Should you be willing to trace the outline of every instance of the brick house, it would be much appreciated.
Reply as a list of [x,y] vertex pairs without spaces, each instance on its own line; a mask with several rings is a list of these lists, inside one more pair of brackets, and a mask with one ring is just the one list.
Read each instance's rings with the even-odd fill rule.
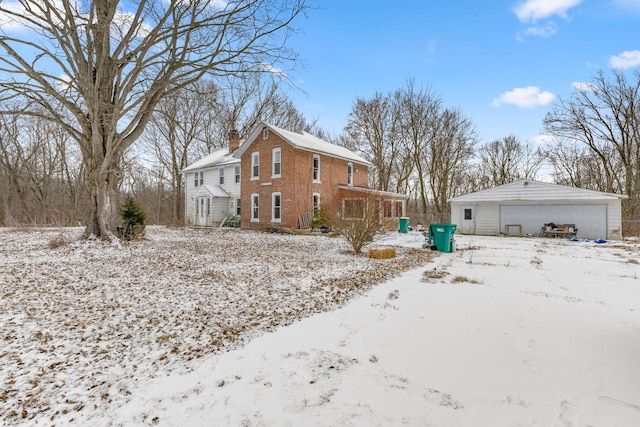
[[293,132],[260,122],[233,155],[240,158],[241,179],[241,190],[240,207],[242,228],[261,229],[271,226],[289,228],[300,228],[321,208],[335,211],[353,211],[363,201],[372,196],[381,203],[381,215],[388,219],[396,219],[405,215],[407,195],[372,190],[368,188],[368,170],[373,164],[344,147],[329,143],[305,132]]

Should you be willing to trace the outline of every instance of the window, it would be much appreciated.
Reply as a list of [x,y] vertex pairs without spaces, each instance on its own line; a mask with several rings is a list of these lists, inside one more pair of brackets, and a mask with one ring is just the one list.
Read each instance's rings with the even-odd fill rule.
[[272,193],[272,222],[280,222],[281,220],[281,193]]
[[320,156],[318,155],[313,155],[313,181],[316,182],[320,182]]
[[351,186],[352,184],[353,186],[353,165],[350,161],[347,165],[347,185]]
[[234,170],[235,174],[235,183],[240,183],[240,166],[235,166]]
[[404,216],[404,202],[402,201],[397,200],[395,203],[396,209],[395,215],[396,217],[400,217]]
[[360,219],[364,218],[365,210],[365,199],[343,199],[343,218],[348,219]]
[[320,216],[320,194],[318,193],[314,193],[313,196],[313,218],[317,220]]
[[281,175],[281,149],[279,148],[274,148],[272,151],[272,177],[280,177]]
[[242,215],[241,214],[241,199],[237,198],[239,199],[236,199],[236,210],[235,214],[238,216]]
[[258,152],[254,152],[251,157],[252,161],[252,172],[251,179],[258,179],[259,177],[259,157],[260,157]]
[[383,203],[383,217],[386,218],[390,218],[394,217],[394,213],[393,210],[394,206],[392,200],[384,200]]
[[473,219],[472,210],[471,208],[466,208],[468,209],[464,209],[464,220],[471,220]]
[[262,136],[265,140],[269,138],[269,129],[265,127],[264,127],[262,132]]
[[224,168],[220,168],[219,171],[219,184],[222,185],[224,184]]
[[252,208],[251,217],[251,221],[254,222],[258,222],[259,220],[259,195],[257,194],[252,194],[251,197],[251,210]]
[[203,184],[203,171],[199,171],[194,173],[194,186],[204,185]]

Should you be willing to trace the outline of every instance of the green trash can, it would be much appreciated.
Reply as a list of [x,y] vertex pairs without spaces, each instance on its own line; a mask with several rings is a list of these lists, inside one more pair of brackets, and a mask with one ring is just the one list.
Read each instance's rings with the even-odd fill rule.
[[408,231],[410,218],[406,217],[400,217],[399,220],[399,232],[403,233],[407,233]]
[[430,224],[429,229],[429,242],[432,246],[432,249],[435,249],[439,251],[448,253],[453,252],[455,246],[454,239],[454,235],[457,225],[455,224]]

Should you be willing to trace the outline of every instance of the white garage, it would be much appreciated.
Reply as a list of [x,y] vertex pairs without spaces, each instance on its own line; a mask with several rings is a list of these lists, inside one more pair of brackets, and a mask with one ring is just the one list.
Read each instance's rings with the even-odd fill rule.
[[458,224],[457,231],[464,234],[495,235],[501,233],[517,233],[538,235],[544,224],[571,224],[576,228],[578,237],[616,239],[621,238],[622,219],[621,214],[621,200],[626,196],[528,180],[522,180],[486,190],[449,199],[451,206],[451,223]]

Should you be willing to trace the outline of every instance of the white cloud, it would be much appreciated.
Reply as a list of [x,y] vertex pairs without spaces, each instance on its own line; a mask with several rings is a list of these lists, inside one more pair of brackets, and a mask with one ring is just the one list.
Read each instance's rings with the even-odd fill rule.
[[545,145],[549,144],[555,140],[554,136],[550,134],[539,134],[531,139],[532,142],[537,145]]
[[534,22],[540,19],[548,18],[554,15],[557,15],[563,18],[567,18],[567,11],[571,8],[581,3],[583,0],[527,0],[514,8],[514,12],[520,21],[527,22]]
[[282,78],[286,79],[288,77],[287,76],[286,72],[270,64],[264,63],[260,63],[259,66],[261,68],[265,71],[266,71],[279,77]]
[[526,30],[524,34],[528,36],[549,37],[556,33],[556,25],[550,21],[549,23],[543,26],[538,26],[530,27]]
[[632,51],[625,51],[618,55],[610,56],[609,63],[612,68],[621,69],[626,69],[635,67],[640,65],[640,50],[636,50]]
[[493,100],[491,106],[500,106],[503,104],[511,104],[523,108],[530,108],[538,106],[542,106],[550,104],[555,98],[553,94],[547,91],[541,91],[537,86],[527,86],[529,87],[518,88],[505,92],[498,98]]

